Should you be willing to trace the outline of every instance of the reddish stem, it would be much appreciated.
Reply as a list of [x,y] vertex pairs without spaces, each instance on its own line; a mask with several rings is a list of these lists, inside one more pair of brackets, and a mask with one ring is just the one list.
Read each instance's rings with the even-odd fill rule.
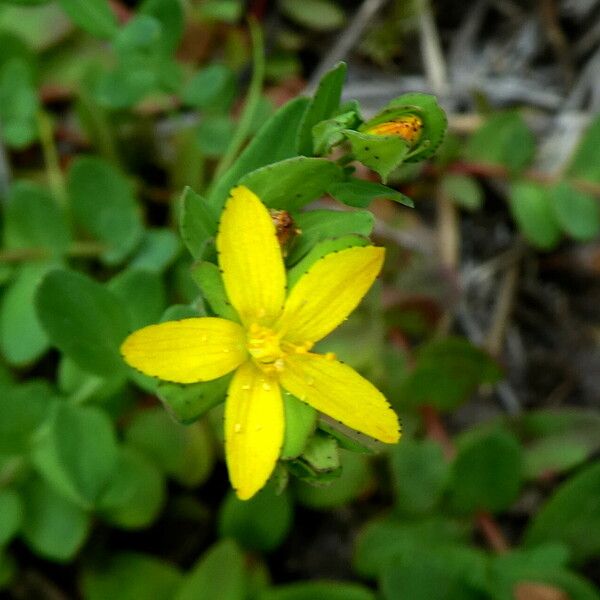
[[508,552],[510,547],[504,535],[499,526],[490,514],[486,511],[481,511],[475,515],[475,521],[478,527],[481,531],[491,549],[500,554]]

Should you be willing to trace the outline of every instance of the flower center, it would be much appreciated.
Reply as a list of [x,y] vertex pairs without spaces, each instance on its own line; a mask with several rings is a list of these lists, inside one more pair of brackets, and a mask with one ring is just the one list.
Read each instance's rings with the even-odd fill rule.
[[269,328],[253,323],[250,327],[247,336],[247,347],[250,354],[260,368],[272,366],[278,370],[282,370],[279,367],[283,368],[283,361],[284,353],[280,345],[280,339],[279,335]]
[[249,328],[247,334],[247,349],[250,354],[259,368],[266,373],[272,375],[282,372],[285,366],[285,357],[291,354],[300,354],[308,352],[314,344],[309,341],[300,344],[292,343],[281,338],[280,334],[267,327],[254,323]]

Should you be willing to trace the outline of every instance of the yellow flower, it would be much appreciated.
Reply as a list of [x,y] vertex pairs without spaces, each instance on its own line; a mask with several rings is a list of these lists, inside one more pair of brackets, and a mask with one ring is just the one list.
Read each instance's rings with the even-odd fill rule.
[[286,273],[274,225],[268,211],[255,194],[244,186],[233,189],[222,213],[216,242],[220,267],[227,296],[239,315],[240,323],[220,318],[191,318],[144,327],[130,335],[122,344],[121,351],[127,363],[145,374],[168,381],[186,384],[214,379],[236,370],[228,389],[225,411],[225,448],[230,480],[240,499],[248,499],[263,487],[275,467],[283,444],[285,419],[281,388],[345,425],[386,443],[397,443],[400,434],[397,416],[379,391],[351,368],[336,360],[334,356],[310,353],[312,346],[338,326],[358,304],[378,275],[384,259],[384,249],[376,247],[353,247],[327,255],[312,265],[291,289],[286,291]]

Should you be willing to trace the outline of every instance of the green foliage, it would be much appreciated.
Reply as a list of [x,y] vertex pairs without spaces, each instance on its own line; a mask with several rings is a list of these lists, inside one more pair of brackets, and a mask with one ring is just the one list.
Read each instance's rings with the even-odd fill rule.
[[61,7],[76,24],[93,35],[102,38],[111,38],[117,31],[117,22],[107,0],[59,0]]
[[24,511],[22,501],[19,495],[16,491],[9,489],[0,490],[0,547],[4,546],[15,536],[22,524]]
[[288,491],[278,494],[274,493],[273,486],[268,486],[251,499],[247,501],[240,501],[233,492],[229,493],[221,506],[219,516],[219,532],[222,537],[235,539],[246,548],[266,552],[271,552],[281,545],[288,534],[293,521],[293,513],[292,500]]
[[346,504],[356,500],[369,491],[373,482],[373,474],[367,458],[358,454],[345,451],[340,453],[341,473],[330,482],[321,483],[318,487],[304,482],[298,482],[294,489],[296,497],[301,504],[310,508],[320,510],[326,510]]
[[98,503],[98,509],[101,515],[109,522],[126,529],[135,529],[149,526],[156,519],[164,504],[166,493],[164,479],[159,469],[134,448],[123,446],[118,449],[117,460],[114,471],[114,475],[106,487]]
[[441,410],[452,410],[467,400],[476,390],[478,386],[484,383],[493,383],[501,379],[501,371],[497,364],[484,352],[463,339],[457,338],[448,338],[443,340],[430,342],[420,349],[414,370],[406,377],[400,387],[399,396],[403,402],[415,406],[430,404]]
[[557,221],[562,230],[574,239],[580,241],[586,241],[594,239],[600,232],[600,207],[596,198],[577,189],[567,182],[563,181],[550,190],[550,201]]
[[110,264],[120,263],[139,244],[143,231],[140,214],[129,182],[110,164],[96,157],[84,157],[75,161],[69,172],[68,187],[74,216],[82,227],[97,240],[106,245],[106,251],[102,254],[105,261]]
[[194,487],[202,483],[211,473],[215,458],[211,439],[206,427],[203,423],[197,422],[187,428],[173,420],[161,407],[138,413],[125,432],[125,439],[127,443],[147,456],[160,470],[185,486]]
[[454,202],[458,205],[467,210],[473,211],[481,208],[483,203],[483,192],[479,184],[474,178],[463,175],[451,174],[447,174],[442,180],[441,184],[443,192]]
[[[292,247],[287,257],[288,264],[293,265],[308,254],[317,244],[331,238],[340,238],[352,235],[369,237],[374,225],[374,217],[369,211],[359,210],[350,212],[342,211],[314,210],[299,214],[295,220],[297,227],[301,230],[301,234],[294,240]],[[306,268],[311,265],[305,264]]]
[[523,170],[532,160],[535,150],[535,138],[518,112],[506,112],[490,116],[469,140],[465,153],[468,159],[505,166],[515,173]]
[[292,0],[282,0],[281,7],[287,17],[301,25],[315,30],[326,31],[336,29],[342,26],[344,22],[344,13],[335,3],[330,0],[308,0],[302,3],[295,2]]
[[267,206],[292,212],[298,211],[307,204],[323,195],[332,184],[341,180],[343,176],[342,168],[325,159],[298,156],[260,168],[244,176],[239,183],[247,187],[257,194]]
[[169,600],[173,598],[182,582],[182,575],[174,566],[147,555],[132,553],[122,553],[107,558],[104,563],[87,567],[83,572],[82,579],[82,587],[87,600],[102,600],[109,598],[116,600],[132,600],[151,597],[157,600]]
[[403,194],[384,185],[374,182],[351,178],[350,180],[338,183],[333,183],[328,187],[327,192],[332,196],[346,205],[361,208],[366,208],[374,199],[388,199],[410,207],[414,207],[412,200]]
[[436,508],[447,485],[450,474],[450,469],[443,455],[441,447],[437,443],[430,441],[420,441],[405,440],[392,449],[390,464],[395,493],[396,507],[404,513],[417,515],[429,512]]
[[451,489],[451,503],[458,512],[466,512],[485,510],[496,512],[506,509],[513,503],[520,491],[523,465],[523,456],[521,447],[513,435],[503,430],[494,430],[489,432],[472,432],[465,434],[458,447],[458,453],[452,465],[450,485]]
[[89,533],[91,524],[89,515],[81,508],[68,500],[40,478],[32,478],[23,486],[22,495],[24,506],[24,516],[22,530],[24,540],[33,551],[44,557],[58,561],[68,561],[73,557],[82,545]]
[[528,546],[549,542],[561,542],[568,546],[574,561],[579,562],[596,555],[600,549],[598,537],[589,533],[598,529],[600,525],[600,464],[596,462],[581,471],[574,477],[563,483],[530,523],[525,536],[525,542]]
[[284,105],[272,116],[266,121],[234,163],[213,186],[208,197],[209,204],[218,213],[224,204],[230,189],[235,186],[244,175],[269,164],[281,161],[296,156],[295,148],[297,132],[309,101],[304,98],[298,98]]
[[264,591],[263,593],[258,596],[259,600],[375,600],[373,592],[362,586],[354,584],[330,581],[311,581],[313,582],[298,583],[275,587]]
[[40,250],[49,256],[55,255],[59,256],[65,253],[69,246],[72,236],[64,212],[58,206],[50,194],[42,187],[27,181],[18,181],[11,186],[4,214],[4,239],[5,247],[9,249],[33,249]]
[[50,341],[83,369],[99,375],[111,375],[125,369],[119,351],[119,347],[129,331],[128,316],[118,297],[102,285],[83,275],[72,271],[52,270],[44,279],[38,288],[36,296],[36,307],[38,316],[49,337]]
[[[336,67],[323,76],[314,95],[311,99],[304,113],[298,132],[297,148],[298,154],[310,156],[316,153],[313,144],[313,130],[316,125],[331,118],[339,108],[343,86],[347,69],[345,63],[339,63]],[[296,4],[289,2],[290,6],[298,6]],[[301,10],[305,11],[307,8],[305,4]]]
[[211,548],[193,567],[191,572],[186,578],[179,592],[175,597],[176,600],[243,600],[245,595],[245,583],[246,575],[244,571],[243,556],[237,545],[229,540],[223,540]]
[[90,508],[95,504],[115,471],[117,456],[117,442],[112,423],[106,415],[97,408],[74,406],[58,401],[51,409],[49,416],[35,438],[32,458],[37,469],[47,482],[68,499],[84,508]]
[[48,337],[40,322],[35,310],[34,299],[39,283],[52,266],[46,263],[37,264],[33,263],[21,268],[5,293],[0,310],[0,345],[3,355],[10,364],[20,366],[29,364],[40,358],[48,348]]
[[549,249],[555,246],[560,237],[560,230],[556,217],[545,189],[534,183],[522,181],[516,183],[513,187],[510,200],[510,207],[513,216],[528,241],[541,249]]
[[33,83],[33,75],[29,65],[23,58],[14,58],[0,65],[0,118],[2,122],[2,138],[10,147],[23,148],[36,139],[38,134],[37,129],[36,115],[38,110],[38,101]]
[[[341,27],[346,15],[345,3],[323,0],[277,3],[286,26],[268,44],[285,46],[266,70],[260,28],[251,24],[252,64],[248,64],[244,4],[238,0],[110,2],[106,0],[0,0],[0,130],[10,182],[0,173],[3,198],[0,273],[0,587],[22,595],[22,573],[40,571],[44,582],[53,562],[69,563],[53,584],[88,599],[263,600],[513,599],[520,584],[546,584],[576,600],[598,600],[597,591],[575,568],[591,563],[600,550],[594,531],[600,528],[598,464],[600,418],[595,410],[529,410],[460,432],[465,417],[452,415],[481,387],[497,384],[503,372],[491,357],[462,337],[429,337],[438,324],[437,304],[422,311],[427,324],[405,329],[405,311],[417,313],[430,297],[414,299],[404,285],[417,258],[403,247],[389,247],[382,281],[342,329],[316,347],[334,353],[380,387],[404,418],[404,440],[390,448],[349,430],[284,391],[285,434],[277,466],[266,488],[249,501],[240,501],[227,486],[223,461],[223,405],[232,375],[188,386],[160,381],[126,369],[119,349],[128,332],[158,322],[209,315],[240,322],[225,290],[214,243],[222,208],[233,186],[248,185],[268,207],[291,212],[291,236],[283,248],[289,290],[323,255],[370,242],[376,219],[367,208],[377,199],[378,245],[395,236],[407,213],[384,201],[414,206],[404,193],[447,198],[470,213],[484,208],[484,194],[505,194],[516,225],[535,248],[552,251],[563,238],[593,243],[599,232],[598,119],[591,123],[567,168],[556,177],[527,170],[535,155],[535,138],[517,110],[493,115],[467,140],[451,137],[437,162],[424,169],[405,167],[433,156],[445,137],[446,117],[433,95],[403,94],[364,122],[358,101],[341,103],[346,67],[342,62],[323,76],[311,97],[292,99],[272,113],[271,90],[282,91],[281,76],[299,63],[296,51],[310,34],[311,54],[320,44],[314,34]],[[316,542],[306,550],[314,564],[327,563],[313,548],[327,548],[332,525],[359,530],[351,566],[348,545],[332,547],[369,585],[319,579],[279,584],[294,561],[300,527]],[[481,519],[494,516],[511,536],[512,550],[496,555],[482,549],[487,535]],[[510,507],[531,497],[536,503],[527,522]],[[448,418],[452,438],[435,430]],[[488,187],[486,178],[499,178],[509,185]],[[147,544],[148,555],[131,551]],[[262,90],[266,71],[270,90]]]

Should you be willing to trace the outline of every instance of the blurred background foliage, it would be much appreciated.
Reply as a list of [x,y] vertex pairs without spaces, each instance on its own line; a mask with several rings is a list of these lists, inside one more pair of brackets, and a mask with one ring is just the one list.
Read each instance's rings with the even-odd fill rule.
[[[259,600],[466,600],[592,600],[600,597],[600,432],[599,391],[600,137],[598,2],[456,2],[169,0],[0,0],[0,189],[3,235],[0,259],[0,586],[8,598]],[[289,180],[318,213],[295,215],[303,234],[288,250],[291,265],[318,243],[347,233],[369,235],[388,248],[383,278],[345,325],[321,344],[379,385],[403,419],[402,443],[373,454],[366,440],[348,438],[321,420],[317,434],[311,414],[302,444],[287,446],[287,465],[255,499],[241,503],[230,491],[222,458],[220,425],[226,380],[198,388],[157,383],[127,371],[116,348],[129,331],[153,322],[226,310],[212,268],[192,263],[208,255],[215,214],[197,213],[197,194],[222,201],[230,186],[265,165],[301,154],[327,154],[339,121],[308,132],[298,151],[291,149],[303,114],[320,78],[342,57],[350,61],[343,102],[357,97],[367,120],[397,95],[413,90],[435,93],[449,115],[449,132],[435,157],[386,172],[388,189],[319,187],[321,172],[305,180],[305,162]],[[372,171],[357,163],[356,177],[376,185]],[[294,197],[269,190],[293,208]],[[249,15],[260,24],[250,35]]]

